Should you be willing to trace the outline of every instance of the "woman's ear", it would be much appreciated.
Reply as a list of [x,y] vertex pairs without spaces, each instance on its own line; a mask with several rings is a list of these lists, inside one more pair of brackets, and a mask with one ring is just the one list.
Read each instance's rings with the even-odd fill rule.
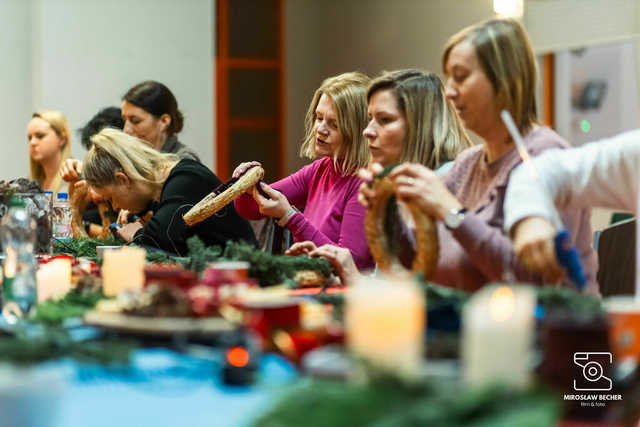
[[131,179],[123,172],[119,171],[115,173],[116,183],[119,185],[130,186],[131,183]]
[[172,120],[170,115],[165,113],[160,116],[159,120],[162,125],[162,130],[166,132],[171,124],[171,120]]

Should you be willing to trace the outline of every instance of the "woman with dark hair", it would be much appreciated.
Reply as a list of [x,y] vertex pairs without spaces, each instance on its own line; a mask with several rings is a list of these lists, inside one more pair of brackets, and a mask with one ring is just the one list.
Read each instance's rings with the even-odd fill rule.
[[155,149],[161,152],[175,154],[181,158],[187,158],[199,161],[197,154],[186,146],[178,141],[176,135],[182,130],[184,121],[183,114],[178,108],[177,100],[171,91],[162,83],[155,81],[144,81],[130,88],[122,98],[122,117],[124,121],[124,132],[146,141]]
[[81,138],[81,143],[88,151],[92,145],[90,138],[106,127],[111,127],[122,130],[124,126],[124,121],[122,118],[122,113],[120,108],[111,106],[113,107],[106,107],[102,109],[91,118],[79,131]]

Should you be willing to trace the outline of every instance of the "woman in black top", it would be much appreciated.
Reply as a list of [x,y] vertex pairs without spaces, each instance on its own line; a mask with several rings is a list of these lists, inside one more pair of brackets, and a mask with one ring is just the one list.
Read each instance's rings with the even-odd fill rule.
[[114,129],[106,128],[92,138],[93,146],[83,162],[83,175],[90,187],[103,198],[110,201],[114,209],[123,209],[139,213],[152,210],[153,216],[147,222],[137,221],[126,225],[119,230],[120,236],[128,241],[182,255],[187,253],[186,240],[195,234],[207,245],[225,245],[228,240],[255,243],[255,238],[249,223],[238,215],[233,206],[229,205],[215,215],[192,227],[186,225],[181,216],[222,182],[207,167],[191,159],[179,159],[176,155],[160,153],[136,138]]

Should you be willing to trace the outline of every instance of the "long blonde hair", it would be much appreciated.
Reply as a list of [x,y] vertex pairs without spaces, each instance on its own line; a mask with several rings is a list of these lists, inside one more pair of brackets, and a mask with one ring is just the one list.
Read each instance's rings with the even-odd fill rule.
[[336,111],[338,128],[342,136],[342,143],[336,150],[333,155],[334,164],[344,176],[353,175],[361,168],[366,167],[369,158],[368,145],[362,134],[367,122],[367,108],[365,96],[367,86],[370,80],[368,76],[358,72],[349,72],[325,79],[316,91],[309,106],[305,119],[305,137],[300,150],[300,156],[314,159],[318,157],[315,146],[314,124],[316,116],[315,111],[322,95],[327,95],[332,101]]
[[536,88],[537,78],[537,67],[532,47],[526,31],[517,20],[509,18],[496,18],[467,27],[452,36],[447,42],[443,53],[442,62],[443,69],[446,75],[446,66],[451,50],[460,43],[466,41],[471,42],[483,70],[495,90],[497,102],[501,109],[505,109],[509,111],[522,134],[526,135],[538,121],[537,116]]
[[131,180],[145,183],[156,189],[162,187],[167,176],[166,171],[177,163],[179,159],[176,155],[161,153],[152,148],[146,143],[135,137],[113,128],[105,128],[91,138],[92,147],[87,154],[83,163],[82,175],[89,185],[98,188],[116,183],[116,172],[124,172]]
[[453,160],[459,152],[472,145],[451,102],[447,100],[441,80],[436,74],[415,69],[387,72],[372,81],[367,92],[367,102],[377,92],[383,90],[390,90],[400,109],[405,115],[408,129],[405,143],[400,158],[400,162],[409,162],[420,163],[432,169],[436,169],[444,163]]
[[[67,118],[59,111],[52,110],[33,113],[32,118],[38,118],[47,122],[58,137],[65,139],[65,143],[61,148],[61,160],[60,165],[67,159],[71,157],[71,143],[72,137]],[[46,178],[44,169],[40,162],[35,161],[30,155],[29,161],[30,165],[30,179],[35,180],[38,184],[42,185]],[[62,179],[60,174],[56,173],[51,185],[52,191],[55,193],[61,185]]]

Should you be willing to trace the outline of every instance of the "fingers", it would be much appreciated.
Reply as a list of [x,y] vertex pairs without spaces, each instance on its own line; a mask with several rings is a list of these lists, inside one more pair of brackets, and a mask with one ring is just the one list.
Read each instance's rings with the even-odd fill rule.
[[264,183],[260,182],[261,188],[270,198],[266,198],[257,191],[254,194],[254,199],[258,205],[260,213],[267,216],[278,218],[282,218],[292,208],[287,198],[283,194]]
[[309,241],[305,241],[303,242],[299,242],[292,245],[284,254],[292,256],[308,254],[318,248],[313,242]]
[[121,209],[118,214],[117,223],[118,224],[124,225],[129,223],[129,211],[124,209]]
[[527,270],[542,277],[545,283],[557,283],[561,281],[565,278],[566,274],[565,270],[557,263],[553,241],[545,239],[530,243],[522,247],[519,253],[520,260]]
[[261,182],[256,185],[260,185],[261,189],[270,197],[268,198],[264,197],[258,190],[255,185],[252,195],[260,207],[268,207],[273,205],[277,203],[278,198],[281,194],[281,193],[273,189],[265,183]]
[[87,187],[88,185],[85,180],[77,180],[73,185],[74,190],[77,191]]
[[366,208],[368,208],[372,199],[376,197],[375,190],[366,183],[362,183],[359,189],[358,196],[358,200],[360,204]]
[[371,171],[374,175],[378,175],[382,173],[384,171],[384,167],[379,163],[372,163],[371,166]]
[[79,179],[82,168],[82,161],[75,159],[67,159],[62,163],[60,170],[60,174],[63,180],[67,182],[71,182],[75,181]]
[[[90,187],[89,188],[88,193],[88,197],[96,204],[98,204],[104,202],[104,198]],[[79,181],[78,184],[84,182],[86,181]]]
[[358,175],[361,180],[365,183],[369,183],[373,181],[374,174],[368,169],[363,168],[358,171]]
[[[280,192],[274,189],[267,184],[263,182],[260,182],[259,184],[262,190],[273,199],[278,197],[282,194]],[[260,195],[258,191],[256,193],[262,198],[266,200],[269,200]]]
[[250,168],[256,166],[261,166],[261,163],[256,161],[252,161],[250,162],[244,162],[237,166],[232,175],[233,178],[237,178]]
[[333,245],[323,245],[310,252],[309,255],[311,257],[323,257],[329,260],[332,265],[336,266],[340,265],[338,258],[340,253],[339,248]]

